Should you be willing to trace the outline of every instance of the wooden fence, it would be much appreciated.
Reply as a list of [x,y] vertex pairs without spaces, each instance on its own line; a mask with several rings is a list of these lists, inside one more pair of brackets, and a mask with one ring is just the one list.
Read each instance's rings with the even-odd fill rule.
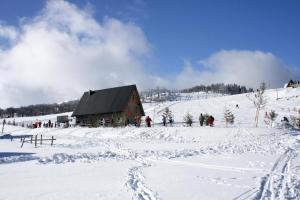
[[53,146],[54,142],[54,140],[57,140],[53,137],[55,136],[51,136],[51,138],[43,138],[43,134],[42,136],[41,134],[39,138],[38,135],[36,135],[34,136],[29,137],[31,138],[27,137],[21,137],[21,148],[22,148],[25,142],[33,144],[33,142],[35,147],[36,147],[39,145],[37,144],[42,145],[43,143],[43,141],[51,141],[51,146]]

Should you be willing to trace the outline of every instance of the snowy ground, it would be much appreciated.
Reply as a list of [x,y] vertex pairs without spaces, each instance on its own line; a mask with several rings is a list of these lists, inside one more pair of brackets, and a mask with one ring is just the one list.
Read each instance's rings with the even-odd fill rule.
[[[121,128],[87,128],[49,129],[45,128],[33,129],[11,126],[5,127],[5,132],[15,135],[26,134],[43,134],[44,138],[53,136],[57,139],[54,146],[50,146],[50,142],[40,145],[36,149],[32,143],[27,143],[21,148],[20,139],[11,140],[0,140],[0,199],[143,199],[147,200],[160,199],[276,199],[300,199],[300,131],[292,129],[285,129],[278,126],[270,128],[263,123],[263,116],[264,112],[274,108],[279,115],[277,124],[283,116],[293,115],[300,104],[300,89],[283,89],[278,91],[278,100],[276,100],[277,92],[273,90],[268,90],[268,103],[260,118],[259,128],[253,128],[254,108],[251,102],[245,95],[226,96],[207,99],[178,102],[167,102],[163,104],[144,105],[147,114],[155,117],[156,122],[160,121],[161,110],[166,106],[170,107],[177,122],[181,121],[186,112],[191,112],[196,119],[200,112],[213,114],[216,119],[216,127],[200,127],[196,124],[192,127],[185,127],[181,124],[171,127],[162,127],[158,125],[152,128],[137,128],[133,127]],[[222,119],[224,106],[230,107],[236,116],[236,125],[225,129]],[[234,108],[239,103],[239,109]]]

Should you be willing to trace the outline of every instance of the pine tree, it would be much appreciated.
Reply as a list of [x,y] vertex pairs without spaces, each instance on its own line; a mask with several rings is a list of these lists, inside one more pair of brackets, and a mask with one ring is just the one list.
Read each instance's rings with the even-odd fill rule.
[[170,107],[166,107],[164,112],[163,115],[170,124],[170,126],[172,126],[173,120],[173,116],[172,111],[168,108]]
[[269,118],[271,121],[271,126],[272,126],[278,115],[274,110],[271,110],[270,114],[269,112]]
[[193,120],[193,116],[188,112],[184,117],[183,121],[184,119],[184,121],[187,125],[188,126],[192,126]]
[[265,118],[265,122],[266,124],[271,126],[272,127],[274,122],[276,119],[278,115],[274,110],[272,110],[268,113],[266,112]]
[[226,108],[224,114],[224,119],[226,124],[226,128],[228,124],[233,124],[234,123],[234,119],[235,119],[234,115],[230,110]]
[[172,116],[172,111],[168,108],[170,107],[166,107],[164,111],[163,115],[168,119],[172,118],[173,114]]

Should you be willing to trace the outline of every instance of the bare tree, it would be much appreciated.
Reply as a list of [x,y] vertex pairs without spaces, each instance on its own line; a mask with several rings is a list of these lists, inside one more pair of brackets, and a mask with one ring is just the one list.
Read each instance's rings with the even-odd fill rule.
[[262,110],[265,106],[267,102],[266,98],[264,94],[266,89],[266,83],[262,82],[259,89],[258,88],[253,99],[252,100],[256,109],[255,120],[255,127],[259,126],[258,125],[258,122],[260,110]]

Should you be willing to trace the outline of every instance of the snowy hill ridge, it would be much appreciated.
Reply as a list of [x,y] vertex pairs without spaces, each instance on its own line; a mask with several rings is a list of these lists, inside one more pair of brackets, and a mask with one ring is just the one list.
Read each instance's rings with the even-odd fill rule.
[[[173,112],[175,122],[182,122],[184,115],[188,112],[194,116],[194,121],[197,122],[200,113],[207,113],[214,116],[216,120],[215,125],[220,126],[224,125],[223,115],[225,108],[230,109],[234,114],[236,118],[235,126],[252,126],[254,122],[255,110],[252,102],[249,97],[253,96],[253,93],[247,93],[243,94],[226,96],[213,93],[196,92],[198,93],[183,94],[187,98],[184,98],[180,101],[169,101],[158,103],[144,103],[143,105],[146,115],[148,115],[154,119],[156,123],[161,123],[163,111],[167,106]],[[266,96],[267,102],[266,107],[261,111],[259,126],[265,126],[264,119],[264,113],[273,110],[278,113],[277,122],[279,123],[284,116],[288,117],[297,115],[297,112],[300,108],[300,88],[282,88],[278,89],[274,89],[266,90]],[[67,115],[71,116],[72,112],[40,116],[14,118],[8,119],[8,121],[13,121],[13,119],[17,122],[33,122],[37,120],[48,121],[46,120],[56,121],[56,117],[60,115]],[[237,104],[240,108],[235,108]]]
[[[14,135],[31,134],[46,137],[53,136],[57,139],[53,147],[48,143],[40,145],[36,148],[30,142],[24,144],[23,149],[19,140],[8,140],[0,139],[0,178],[7,181],[0,181],[0,199],[149,199],[237,199],[300,199],[300,158],[299,154],[300,142],[300,132],[296,129],[287,129],[280,126],[282,117],[297,116],[300,103],[300,88],[286,88],[266,91],[267,103],[265,108],[261,112],[258,128],[254,128],[255,107],[249,99],[252,94],[247,94],[181,101],[143,104],[146,114],[152,117],[156,123],[154,127],[94,128],[73,127],[69,128],[45,128],[29,129],[16,126],[5,126],[5,132]],[[182,122],[183,116],[188,112],[192,114],[196,123],[191,127],[186,127],[181,123],[176,124],[172,127],[164,127],[160,125],[162,112],[167,106],[174,114],[175,122]],[[214,116],[216,120],[214,127],[200,127],[197,121],[200,113],[208,113]],[[272,128],[264,123],[264,113],[274,109],[279,115],[276,120],[277,125]],[[234,124],[226,128],[223,119],[223,113],[225,106],[235,114],[236,120]],[[32,118],[15,118],[17,122],[36,120],[37,116]],[[56,115],[38,117],[39,120],[55,119]],[[14,191],[17,186],[18,192]]]

